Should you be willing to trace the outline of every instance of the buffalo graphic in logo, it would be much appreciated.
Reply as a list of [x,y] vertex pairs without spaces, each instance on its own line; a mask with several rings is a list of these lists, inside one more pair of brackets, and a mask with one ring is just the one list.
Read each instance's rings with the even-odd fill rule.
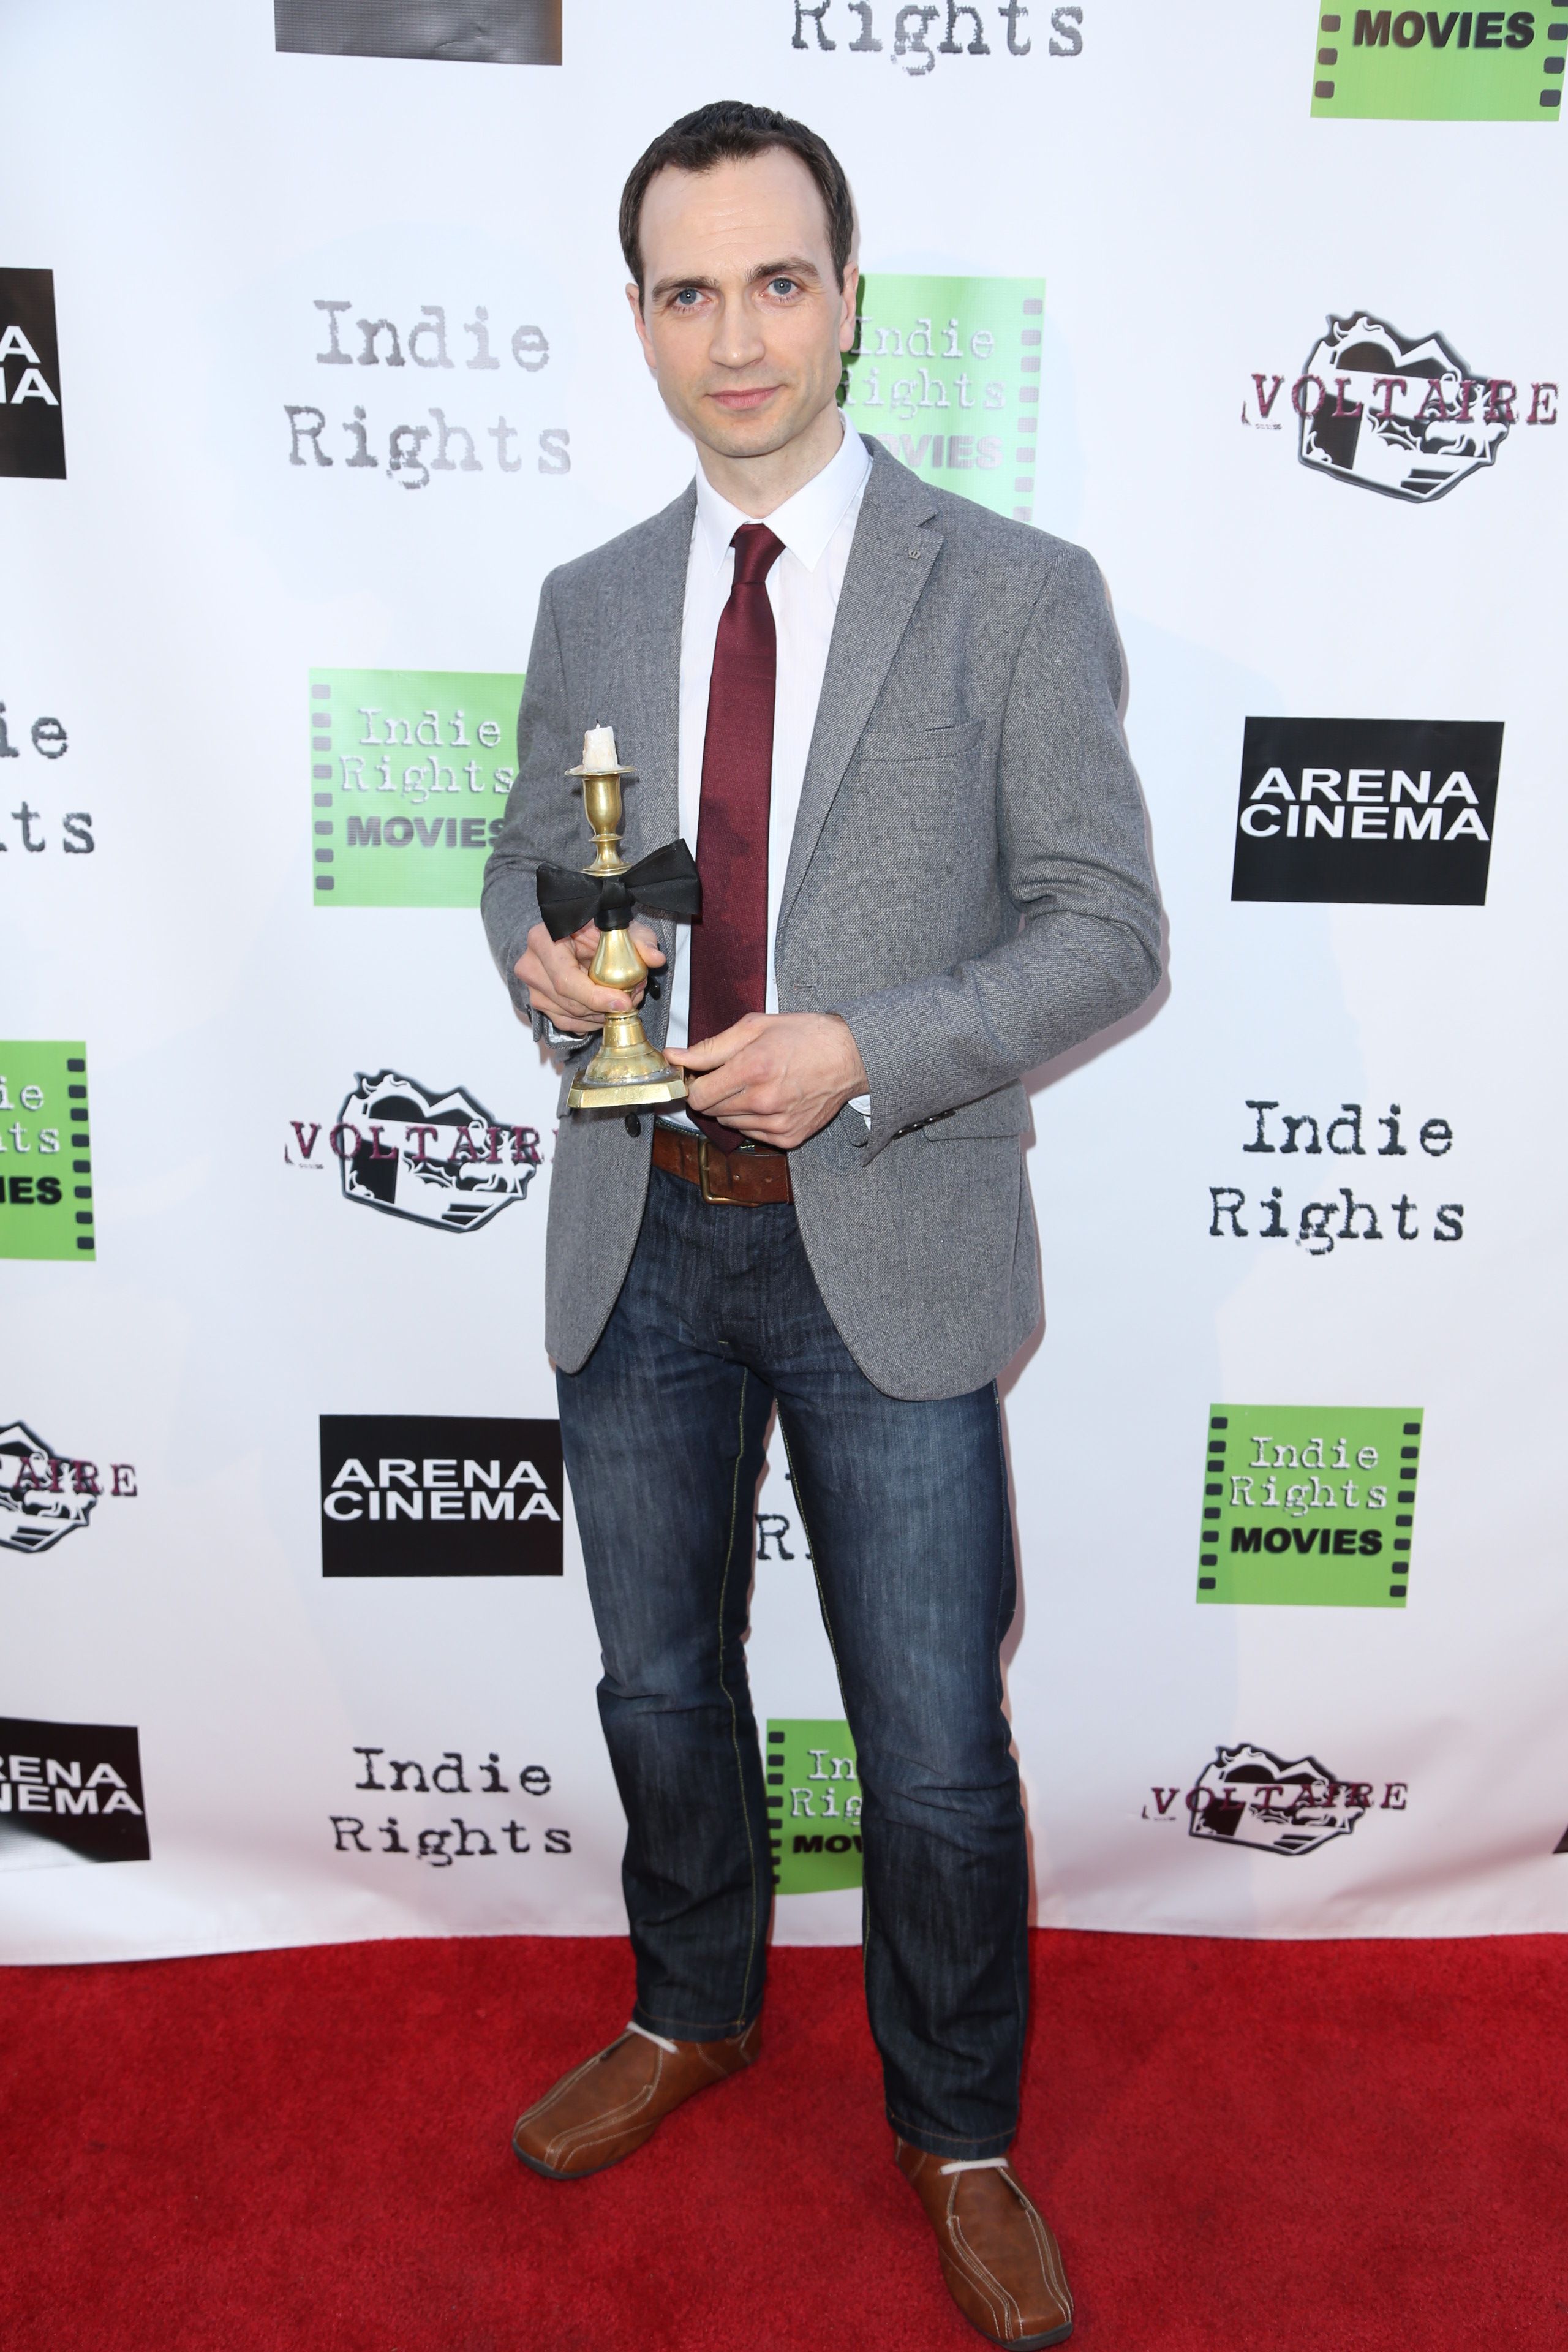
[[1350,1834],[1373,1801],[1371,1782],[1341,1782],[1310,1756],[1289,1762],[1255,1745],[1219,1747],[1188,1794],[1189,1836],[1290,1855],[1310,1853],[1331,1839]]
[[461,1087],[438,1095],[390,1070],[373,1077],[359,1072],[357,1087],[343,1103],[332,1138],[346,1200],[451,1232],[467,1233],[488,1224],[509,1202],[524,1198],[541,1159],[537,1129],[500,1124]]
[[1475,374],[1440,334],[1410,341],[1363,311],[1345,320],[1331,317],[1308,358],[1293,394],[1300,415],[1300,462],[1405,502],[1426,503],[1445,494],[1470,473],[1491,465],[1513,419],[1513,384]]
[[0,1429],[0,1548],[33,1554],[47,1549],[73,1531],[85,1526],[100,1491],[91,1466],[59,1455],[19,1421]]

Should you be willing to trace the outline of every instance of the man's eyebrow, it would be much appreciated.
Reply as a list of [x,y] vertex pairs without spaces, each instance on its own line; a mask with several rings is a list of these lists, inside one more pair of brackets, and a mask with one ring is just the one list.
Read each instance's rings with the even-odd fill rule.
[[815,264],[804,257],[791,257],[758,267],[749,273],[749,283],[767,279],[778,276],[790,276],[802,278],[820,282],[820,273]]
[[694,273],[670,276],[657,281],[650,289],[649,299],[658,299],[671,292],[689,289],[719,291],[717,278]]
[[[747,283],[756,283],[779,276],[795,277],[816,283],[821,283],[821,273],[814,263],[803,257],[790,257],[752,268],[747,273]],[[689,289],[720,291],[719,281],[713,277],[698,273],[680,273],[657,280],[650,290],[648,299],[656,301],[674,292]]]

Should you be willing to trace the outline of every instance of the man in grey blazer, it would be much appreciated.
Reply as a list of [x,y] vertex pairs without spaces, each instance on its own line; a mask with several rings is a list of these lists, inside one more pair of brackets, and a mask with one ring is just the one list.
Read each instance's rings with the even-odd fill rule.
[[[519,726],[519,775],[484,886],[487,933],[518,1011],[564,1068],[549,1213],[546,1343],[557,1367],[563,1434],[604,1659],[600,1711],[629,1826],[623,1876],[638,1979],[631,2025],[522,2116],[513,2146],[538,2173],[578,2178],[640,2147],[672,2105],[756,2057],[771,1884],[768,1801],[743,1660],[755,1489],[775,1408],[801,1505],[861,1777],[866,1988],[899,2161],[927,2210],[953,2299],[993,2341],[1043,2346],[1070,2333],[1072,2310],[1054,2240],[1006,2161],[1016,2122],[1027,1979],[1026,1832],[998,1665],[1016,1590],[996,1378],[1041,1319],[1037,1238],[1023,1158],[1026,1073],[1134,1009],[1158,978],[1159,915],[1139,793],[1117,719],[1121,665],[1099,572],[1084,552],[931,488],[847,429],[835,398],[856,315],[852,206],[842,169],[818,137],[784,116],[733,103],[703,108],[657,140],[629,178],[620,217],[634,323],[667,406],[698,445],[697,482],[663,512],[544,582]],[[612,724],[628,765],[626,856],[693,836],[705,898],[700,924],[643,926],[648,1034],[692,1078],[689,1103],[666,1116],[565,1113],[564,1088],[605,1015],[631,1003],[588,977],[597,933],[555,941],[539,918],[537,866],[584,864],[584,815],[565,774],[596,724]]]

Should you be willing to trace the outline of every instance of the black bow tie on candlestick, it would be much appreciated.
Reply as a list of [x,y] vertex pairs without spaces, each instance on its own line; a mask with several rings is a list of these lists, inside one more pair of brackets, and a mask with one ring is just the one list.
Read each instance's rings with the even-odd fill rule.
[[603,931],[627,928],[636,909],[669,919],[695,921],[701,914],[701,885],[697,867],[684,839],[677,839],[652,852],[617,875],[578,872],[543,861],[537,870],[536,891],[541,916],[552,939],[560,940],[593,922]]
[[[612,728],[588,730],[581,766],[566,772],[582,780],[584,808],[595,841],[596,859],[582,873],[542,862],[537,869],[536,892],[541,915],[552,939],[559,940],[594,922],[601,932],[589,976],[598,985],[637,995],[649,973],[629,934],[635,908],[673,919],[696,920],[701,912],[701,886],[697,867],[683,840],[668,843],[628,867],[618,853],[623,820],[621,780],[636,772],[618,764]],[[574,1083],[567,1100],[569,1109],[622,1109],[684,1101],[689,1082],[647,1039],[637,1013],[606,1014],[600,1050]]]

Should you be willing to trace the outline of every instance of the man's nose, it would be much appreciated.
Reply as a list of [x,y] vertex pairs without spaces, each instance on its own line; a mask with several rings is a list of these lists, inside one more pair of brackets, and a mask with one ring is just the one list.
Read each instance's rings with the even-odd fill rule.
[[710,345],[710,354],[717,363],[734,369],[755,363],[764,355],[766,346],[760,322],[749,304],[742,299],[724,302]]

